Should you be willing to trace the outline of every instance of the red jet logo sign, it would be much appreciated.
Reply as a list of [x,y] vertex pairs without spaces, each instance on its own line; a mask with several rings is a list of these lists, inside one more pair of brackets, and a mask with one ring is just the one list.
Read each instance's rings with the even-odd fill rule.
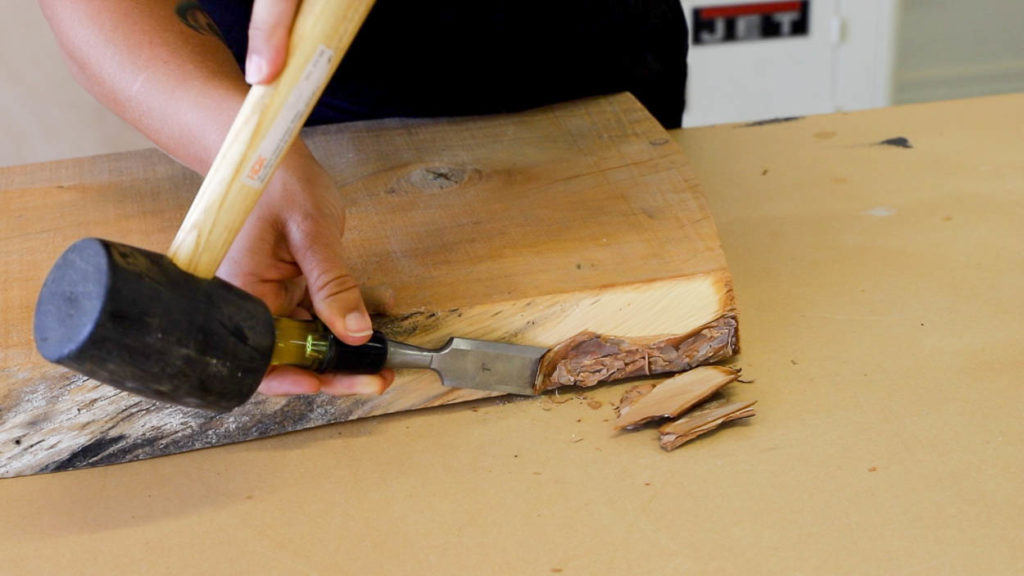
[[809,27],[809,0],[800,1],[768,2],[734,5],[712,6],[693,9],[694,44],[707,44],[799,36],[807,36]]

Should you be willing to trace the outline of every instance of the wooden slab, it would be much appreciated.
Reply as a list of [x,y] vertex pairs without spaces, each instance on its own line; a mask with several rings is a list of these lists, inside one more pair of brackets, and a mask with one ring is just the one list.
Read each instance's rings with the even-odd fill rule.
[[[413,344],[438,347],[450,334],[551,347],[583,330],[626,337],[682,334],[734,310],[731,282],[712,218],[682,151],[631,96],[617,95],[500,117],[419,121],[379,121],[308,130],[305,136],[312,149],[333,174],[348,208],[346,238],[349,264],[372,295],[387,294],[393,301],[377,326]],[[0,170],[0,196],[6,209],[0,216],[0,269],[6,274],[0,296],[0,476],[13,476],[120,462],[257,438],[330,423],[484,397],[487,393],[443,388],[431,372],[402,372],[392,389],[379,398],[340,399],[324,396],[256,399],[225,416],[158,404],[118,391],[44,362],[34,351],[31,335],[32,308],[45,274],[60,252],[79,237],[97,236],[164,251],[201,180],[155,150]]]

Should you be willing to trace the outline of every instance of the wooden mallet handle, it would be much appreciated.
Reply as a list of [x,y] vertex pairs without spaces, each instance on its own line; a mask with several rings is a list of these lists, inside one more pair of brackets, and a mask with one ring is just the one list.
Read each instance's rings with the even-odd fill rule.
[[180,269],[202,278],[212,278],[280,161],[288,150],[373,5],[373,0],[303,0],[293,26],[286,65],[278,79],[271,84],[252,86],[167,253],[169,257]]

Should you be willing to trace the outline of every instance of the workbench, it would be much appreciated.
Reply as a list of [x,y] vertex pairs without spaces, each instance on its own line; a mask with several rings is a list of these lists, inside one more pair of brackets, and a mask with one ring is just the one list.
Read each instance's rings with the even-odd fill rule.
[[[268,439],[128,464],[0,481],[0,574],[155,574],[866,574],[1024,574],[1024,340],[1024,94],[769,122],[690,129],[674,133],[704,187],[729,261],[742,323],[743,352],[731,362],[743,369],[744,383],[732,384],[739,399],[758,399],[756,416],[664,454],[648,434],[615,433],[609,424],[620,389],[590,389],[583,398],[491,399],[334,425]],[[68,165],[57,163],[18,168],[51,176]],[[109,159],[97,158],[94,176],[101,177]]]

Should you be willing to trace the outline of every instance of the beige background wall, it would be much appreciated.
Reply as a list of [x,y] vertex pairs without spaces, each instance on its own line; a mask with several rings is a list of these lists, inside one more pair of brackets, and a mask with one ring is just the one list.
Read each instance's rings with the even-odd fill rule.
[[0,0],[0,127],[0,166],[19,164],[123,150],[149,146],[148,141],[100,105],[74,82],[63,61],[56,43],[34,0]]

